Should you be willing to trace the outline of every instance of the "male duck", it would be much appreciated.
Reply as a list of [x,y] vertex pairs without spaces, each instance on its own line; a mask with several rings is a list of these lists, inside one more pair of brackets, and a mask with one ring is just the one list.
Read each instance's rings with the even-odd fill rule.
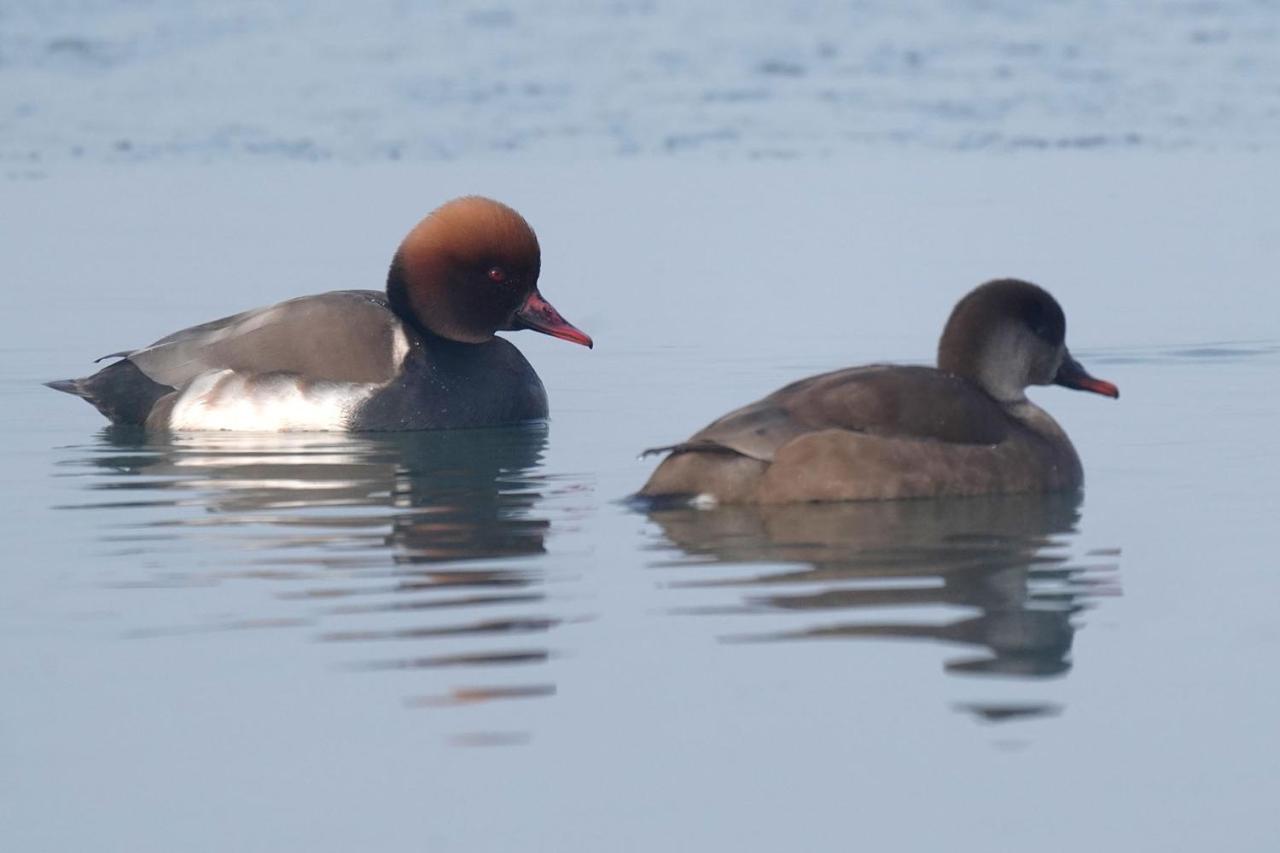
[[89,377],[47,383],[53,388],[83,397],[114,423],[159,430],[413,430],[491,426],[545,418],[548,412],[546,392],[533,368],[514,346],[494,333],[501,330],[530,329],[590,347],[593,340],[565,320],[539,293],[540,248],[533,230],[516,211],[489,198],[467,197],[448,202],[425,218],[405,237],[391,264],[385,293],[363,290],[338,291],[292,299],[178,331],[144,348],[113,354],[121,359]]

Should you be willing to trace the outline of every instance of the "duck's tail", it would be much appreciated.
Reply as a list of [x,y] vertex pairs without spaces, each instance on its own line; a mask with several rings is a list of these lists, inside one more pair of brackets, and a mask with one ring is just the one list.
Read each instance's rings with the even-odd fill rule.
[[85,386],[85,379],[68,379],[66,380],[56,380],[43,383],[46,386],[58,391],[74,395],[85,399],[89,399],[91,395]]
[[79,397],[87,401],[115,424],[126,425],[144,425],[156,402],[175,390],[152,380],[130,361],[126,359],[108,366],[89,377],[51,381],[43,384],[52,389]]

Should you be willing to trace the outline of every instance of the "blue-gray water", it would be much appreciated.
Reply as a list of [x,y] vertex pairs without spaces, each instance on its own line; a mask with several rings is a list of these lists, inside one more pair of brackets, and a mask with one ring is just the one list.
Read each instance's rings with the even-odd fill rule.
[[0,6],[0,162],[13,174],[41,174],[71,162],[322,160],[353,162],[535,155],[549,158],[684,156],[775,158],[838,156],[867,148],[935,151],[1273,149],[1280,141],[1280,9],[1273,0],[1158,0],[1027,3],[1016,0],[771,0],[744,8],[717,0],[553,0],[539,3],[375,0],[359,4],[222,0],[167,3],[144,0],[11,0]]
[[[27,101],[86,117],[6,133],[0,213],[5,560],[0,575],[0,845],[6,850],[1015,849],[1272,850],[1280,704],[1269,662],[1280,650],[1274,541],[1280,243],[1274,158],[1274,8],[1264,4],[1022,7],[992,5],[939,15],[864,5],[862,35],[897,28],[964,65],[996,62],[968,22],[1002,45],[1038,34],[1046,49],[1022,53],[1013,78],[1042,95],[972,121],[997,141],[968,151],[951,116],[892,105],[936,103],[962,84],[973,104],[1002,97],[983,79],[888,68],[858,120],[870,128],[909,123],[913,136],[840,136],[823,101],[801,96],[821,72],[763,72],[758,65],[794,41],[829,39],[833,12],[780,11],[696,35],[703,11],[615,3],[613,43],[587,38],[598,13],[565,6],[535,24],[523,12],[443,6],[456,26],[497,34],[501,72],[470,52],[467,79],[565,77],[561,108],[529,98],[430,100],[431,127],[474,131],[446,161],[416,119],[395,113],[394,68],[413,76],[432,54],[340,51],[346,30],[409,45],[413,35],[351,12],[203,13],[126,3],[4,7],[4,19],[37,21],[0,35],[0,86],[22,80]],[[206,434],[157,439],[106,429],[93,409],[37,383],[91,371],[91,359],[211,317],[302,293],[379,285],[398,237],[431,206],[466,191],[494,195],[518,207],[540,232],[545,295],[598,341],[594,352],[524,332],[512,336],[548,384],[554,418],[544,428],[396,436]],[[974,283],[1005,274],[1045,284],[1065,305],[1073,352],[1123,391],[1119,402],[1053,388],[1032,394],[1071,432],[1087,471],[1084,496],[644,514],[621,502],[652,470],[640,449],[680,438],[725,411],[808,373],[873,360],[928,361],[950,305]],[[754,86],[761,73],[775,96],[734,106],[742,135],[696,159],[657,140],[698,130],[706,86]],[[217,142],[212,114],[256,111],[262,133],[306,136],[326,158]],[[1063,96],[1061,44],[1111,63],[1098,110]],[[1140,124],[1141,142],[1044,150],[1009,140],[1129,131]],[[507,154],[489,144],[506,103],[539,132]],[[656,75],[634,57],[660,54],[670,41],[706,64]],[[173,108],[173,87],[217,79],[226,100]],[[102,69],[48,47],[63,35],[107,46]],[[600,143],[607,114],[637,143],[623,151]],[[782,132],[793,140],[785,163],[752,155]],[[369,153],[381,137],[407,140],[400,161]],[[522,27],[583,35],[560,42],[521,41]],[[340,111],[367,88],[376,109],[362,119]],[[288,65],[281,93],[250,85]],[[201,77],[200,61],[232,66],[225,77]]]

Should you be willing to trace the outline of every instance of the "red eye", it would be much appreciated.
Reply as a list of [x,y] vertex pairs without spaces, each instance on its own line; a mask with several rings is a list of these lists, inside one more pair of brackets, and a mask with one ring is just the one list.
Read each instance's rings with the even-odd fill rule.
[[507,272],[500,267],[495,266],[488,271],[488,276],[490,280],[496,283],[504,283],[507,279]]

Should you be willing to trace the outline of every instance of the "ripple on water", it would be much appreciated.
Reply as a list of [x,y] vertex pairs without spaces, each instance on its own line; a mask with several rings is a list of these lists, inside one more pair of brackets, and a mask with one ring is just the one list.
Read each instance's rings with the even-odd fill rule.
[[[107,429],[98,443],[74,451],[59,473],[77,479],[88,499],[61,509],[91,513],[100,526],[99,545],[131,568],[115,587],[189,589],[192,595],[226,584],[260,583],[273,614],[237,614],[212,622],[138,625],[125,636],[157,642],[194,633],[259,630],[301,631],[336,656],[335,670],[360,679],[400,673],[405,708],[424,710],[509,704],[511,725],[486,733],[449,728],[445,737],[458,745],[510,745],[528,742],[523,705],[557,697],[556,664],[566,651],[565,630],[592,617],[568,604],[564,578],[543,562],[548,534],[570,519],[556,492],[579,493],[582,483],[544,472],[545,427],[378,436],[197,434],[158,438]],[[821,641],[931,642],[957,650],[944,661],[944,672],[1032,683],[1071,671],[1073,639],[1085,610],[1118,590],[1115,547],[1073,554],[1081,508],[1079,495],[652,511],[646,561],[667,605],[658,618],[701,619],[709,637],[750,656],[754,648]],[[1057,716],[1064,706],[1041,696],[1000,695],[952,702],[954,709],[986,724]]]
[[[724,643],[744,644],[834,640],[929,641],[959,650],[943,664],[948,673],[1035,680],[1065,674],[1072,668],[1071,651],[1080,616],[1102,597],[1119,593],[1116,563],[1077,559],[1071,551],[1081,511],[1080,495],[1022,495],[981,498],[766,507],[728,507],[711,510],[657,510],[650,514],[659,531],[651,567],[664,573],[671,598],[697,600],[699,604],[672,603],[673,613],[715,619],[713,630]],[[958,702],[952,707],[988,723],[1060,714],[1061,704],[1041,701]],[[757,630],[751,622],[765,615],[790,627]]]
[[0,63],[15,92],[27,93],[12,111],[0,108],[0,159],[16,177],[73,161],[337,160],[343,162],[452,159],[518,151],[566,156],[755,156],[774,151],[800,157],[905,146],[935,150],[1253,150],[1275,148],[1280,32],[1267,5],[1238,0],[1211,3],[1021,4],[893,2],[815,3],[790,0],[755,5],[748,16],[723,3],[542,3],[534,10],[508,2],[462,12],[452,4],[367,3],[321,10],[227,0],[203,0],[138,10],[135,3],[17,4],[0,30]]
[[[285,615],[226,619],[213,623],[136,627],[125,637],[155,640],[204,632],[279,629],[308,629],[318,642],[351,652],[337,667],[347,673],[409,672],[422,674],[420,690],[404,697],[406,707],[423,709],[549,698],[557,693],[549,665],[559,655],[553,644],[561,626],[581,619],[552,591],[555,578],[522,558],[543,554],[552,512],[541,505],[557,487],[540,472],[547,428],[539,427],[380,436],[192,434],[158,438],[120,430],[104,430],[100,443],[83,448],[61,467],[63,475],[82,478],[90,499],[60,509],[92,512],[103,526],[98,541],[113,554],[145,554],[155,570],[111,585],[127,589],[158,587],[199,588],[243,581],[272,581]],[[528,732],[453,732],[452,741],[461,745],[507,745],[527,742]]]
[[1177,364],[1191,362],[1217,363],[1228,362],[1242,362],[1269,358],[1280,354],[1280,343],[1263,340],[1259,341],[1217,341],[1157,348],[1148,347],[1134,348],[1107,348],[1088,351],[1089,361],[1104,364]]

